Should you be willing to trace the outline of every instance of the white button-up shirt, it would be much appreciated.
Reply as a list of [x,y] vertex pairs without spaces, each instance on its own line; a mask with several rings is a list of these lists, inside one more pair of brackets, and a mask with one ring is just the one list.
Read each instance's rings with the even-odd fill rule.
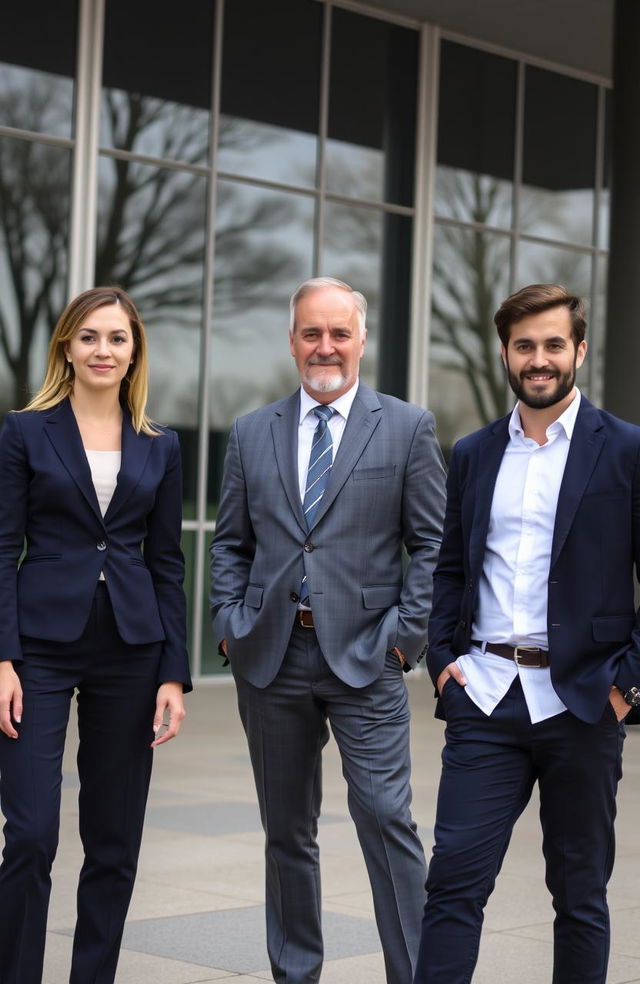
[[[498,474],[493,497],[475,620],[472,629],[472,638],[484,642],[528,645],[548,649],[547,626],[548,582],[553,534],[558,497],[580,402],[579,391],[562,415],[546,429],[547,443],[540,445],[524,435],[517,404],[509,421],[509,438]],[[456,660],[467,680],[466,693],[488,716],[504,696],[518,674],[520,679],[532,723],[546,719],[567,709],[553,689],[549,668],[527,668],[473,646],[471,652]]]
[[[310,455],[314,435],[318,422],[318,418],[313,412],[313,408],[317,406],[319,401],[308,394],[305,389],[301,387],[300,394],[300,411],[298,437],[298,470],[300,497],[303,502]],[[353,386],[345,393],[327,405],[335,411],[328,423],[333,445],[333,461],[338,450],[352,405],[357,393],[359,382],[357,379]]]

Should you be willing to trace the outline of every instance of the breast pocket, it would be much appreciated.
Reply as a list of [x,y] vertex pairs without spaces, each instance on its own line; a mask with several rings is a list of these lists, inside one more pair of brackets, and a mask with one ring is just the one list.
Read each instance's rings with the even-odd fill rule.
[[393,477],[396,472],[396,465],[383,465],[381,466],[363,467],[354,469],[353,474],[354,481],[380,480]]

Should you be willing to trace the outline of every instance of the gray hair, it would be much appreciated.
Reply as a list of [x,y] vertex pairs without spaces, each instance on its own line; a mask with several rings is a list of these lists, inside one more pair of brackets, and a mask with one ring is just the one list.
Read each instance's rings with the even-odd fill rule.
[[357,312],[361,338],[365,338],[366,328],[367,301],[362,293],[355,290],[347,284],[337,279],[329,277],[315,277],[302,282],[296,289],[290,299],[290,314],[289,331],[292,336],[295,330],[295,313],[297,304],[301,299],[314,290],[324,288],[336,288],[341,289],[351,294],[355,304]]

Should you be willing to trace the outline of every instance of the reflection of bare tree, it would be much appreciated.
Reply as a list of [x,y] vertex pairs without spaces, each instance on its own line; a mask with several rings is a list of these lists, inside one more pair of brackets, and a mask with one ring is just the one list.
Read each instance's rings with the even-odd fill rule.
[[[438,227],[434,253],[433,330],[432,351],[439,366],[463,373],[471,390],[480,419],[485,423],[502,414],[506,408],[504,376],[498,356],[493,314],[503,296],[508,276],[508,239],[501,237],[489,236],[482,231],[443,225]],[[502,186],[476,175],[457,174],[450,182],[450,202],[478,223],[490,224],[502,192]]]
[[[175,319],[176,326],[198,327],[201,319],[202,277],[205,245],[206,181],[201,172],[149,166],[107,155],[102,159],[96,273],[97,283],[118,282],[131,291],[149,322],[161,315]],[[14,381],[14,395],[7,402],[16,407],[26,402],[37,334],[50,332],[63,302],[69,209],[69,154],[64,150],[38,143],[6,138],[0,141],[0,235],[7,261],[0,274],[7,282],[0,298],[0,347]],[[295,247],[272,235],[287,219],[285,198],[250,199],[229,183],[219,183],[216,288],[221,307],[237,311],[253,303],[258,291],[264,300],[287,275],[295,255]],[[103,105],[103,123],[112,145],[124,150],[199,166],[206,157],[208,146],[208,113],[130,93],[106,92]],[[3,96],[12,109],[4,118],[26,121],[34,130],[45,130],[58,90],[23,78]],[[227,120],[220,138],[227,143],[243,140],[243,127]]]
[[69,154],[54,147],[22,140],[0,139],[0,221],[4,242],[5,262],[2,268],[3,289],[0,304],[0,347],[14,381],[14,394],[10,404],[21,405],[28,399],[30,366],[33,348],[42,324],[53,325],[62,302],[65,269],[69,204]]
[[[437,226],[434,253],[433,320],[432,353],[438,367],[463,374],[470,390],[479,422],[485,423],[505,413],[510,402],[505,385],[503,368],[498,355],[498,342],[492,316],[509,290],[510,237],[478,228],[442,223]],[[439,178],[439,193],[445,203],[448,218],[481,226],[504,226],[509,213],[511,189],[509,184],[481,175],[444,169]],[[569,285],[574,290],[581,290],[580,254],[566,250],[553,249],[551,263],[548,247],[541,247],[539,257],[529,256],[526,280],[530,282],[551,280]],[[544,201],[547,210],[552,209],[548,196]],[[543,220],[545,216],[538,213],[537,220]]]

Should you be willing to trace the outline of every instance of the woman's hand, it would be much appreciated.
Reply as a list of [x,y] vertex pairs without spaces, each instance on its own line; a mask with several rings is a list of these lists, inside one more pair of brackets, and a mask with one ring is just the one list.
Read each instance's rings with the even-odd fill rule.
[[170,740],[178,734],[185,713],[182,682],[166,682],[159,687],[156,700],[156,709],[153,722],[153,732],[157,734],[164,721],[165,711],[169,712],[166,731],[152,742],[151,747],[155,747]]
[[13,725],[13,721],[20,723],[22,712],[22,689],[20,680],[10,660],[2,660],[0,664],[0,730],[9,737],[14,739],[18,738],[18,733]]

